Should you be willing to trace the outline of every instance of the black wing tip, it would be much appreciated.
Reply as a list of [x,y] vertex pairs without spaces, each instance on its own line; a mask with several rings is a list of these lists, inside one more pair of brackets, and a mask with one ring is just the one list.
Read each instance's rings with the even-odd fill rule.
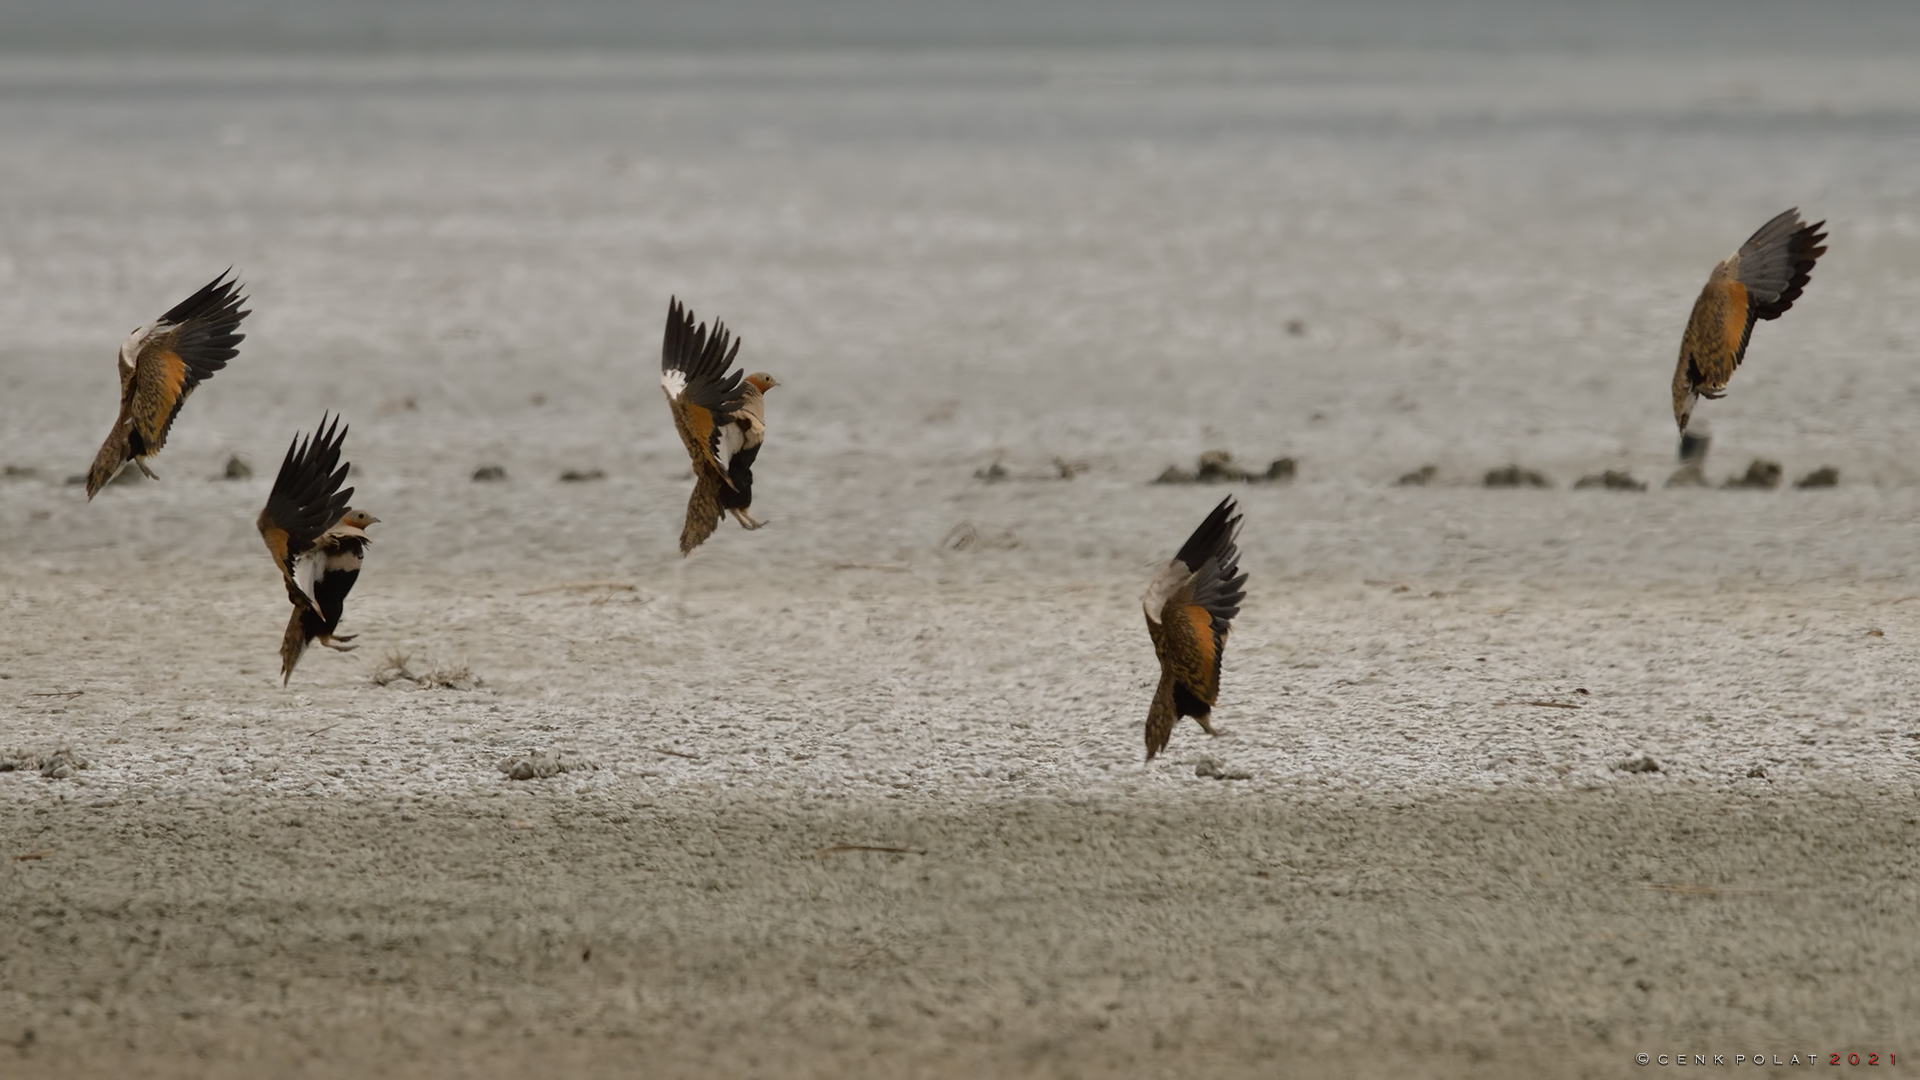
[[[215,319],[235,326],[252,312],[241,308],[248,300],[241,282],[230,266],[212,280],[175,306],[162,316],[162,321],[176,325],[197,319]],[[234,343],[241,339],[233,337]]]
[[351,496],[353,489],[338,490],[350,471],[350,464],[340,464],[339,460],[350,425],[344,425],[341,415],[324,413],[319,425],[310,433],[297,433],[290,444],[270,494],[269,505],[284,498],[291,498],[302,504],[318,499],[343,500]]
[[1198,569],[1210,559],[1216,560],[1230,575],[1236,559],[1235,542],[1242,520],[1235,498],[1230,494],[1222,499],[1190,536],[1175,557],[1192,571]]

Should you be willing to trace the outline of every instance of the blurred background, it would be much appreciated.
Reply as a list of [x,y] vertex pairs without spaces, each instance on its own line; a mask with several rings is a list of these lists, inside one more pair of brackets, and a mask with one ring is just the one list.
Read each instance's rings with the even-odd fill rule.
[[[1920,492],[1920,460],[1908,446],[1920,377],[1920,6],[1886,0],[1282,2],[736,0],[696,3],[205,0],[10,5],[0,17],[0,272],[0,460],[46,483],[0,485],[50,515],[50,526],[0,525],[31,546],[109,543],[59,485],[86,465],[114,413],[113,351],[123,336],[231,264],[254,297],[241,357],[190,402],[166,452],[173,472],[215,477],[236,454],[263,466],[325,407],[348,412],[361,482],[417,508],[394,522],[466,521],[482,465],[505,469],[481,514],[579,519],[538,552],[670,549],[686,464],[656,387],[658,325],[670,294],[743,335],[741,363],[779,376],[760,498],[789,507],[788,530],[853,521],[908,550],[946,535],[987,467],[1113,486],[1073,519],[1131,557],[1161,470],[1222,449],[1253,468],[1295,457],[1288,536],[1299,565],[1438,558],[1427,507],[1396,482],[1425,473],[1427,489],[1479,489],[1486,471],[1516,463],[1561,487],[1613,469],[1659,489],[1676,462],[1669,385],[1681,327],[1709,269],[1769,217],[1792,205],[1829,222],[1832,249],[1792,313],[1760,328],[1727,400],[1705,405],[1713,485],[1763,457],[1789,480],[1837,467],[1836,520],[1909,511],[1870,492]],[[243,549],[259,491],[167,484],[142,497],[189,520],[229,520]],[[1526,555],[1600,572],[1611,561],[1681,574],[1719,558],[1716,547],[1598,554],[1575,547]],[[1529,505],[1549,532],[1584,514],[1610,544],[1619,507],[1570,493]],[[1028,511],[994,503],[980,516],[1017,530]],[[1721,500],[1736,535],[1763,508]],[[559,474],[596,470],[604,484],[555,488]]]
[[21,52],[42,49],[369,49],[442,50],[540,47],[642,49],[905,47],[910,48],[1182,46],[1607,50],[1911,50],[1920,16],[1901,0],[1837,0],[1821,4],[1776,0],[1193,0],[1178,3],[1149,0],[696,0],[673,2],[450,0],[80,0],[58,4],[9,3],[0,48]]

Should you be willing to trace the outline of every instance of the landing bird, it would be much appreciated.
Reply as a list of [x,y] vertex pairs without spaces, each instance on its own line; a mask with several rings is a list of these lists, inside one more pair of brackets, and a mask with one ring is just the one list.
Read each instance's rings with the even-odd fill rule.
[[1151,582],[1143,598],[1148,630],[1161,666],[1161,678],[1147,717],[1145,736],[1147,762],[1164,750],[1179,717],[1192,716],[1210,736],[1218,734],[1209,721],[1218,694],[1223,653],[1231,622],[1244,598],[1246,575],[1238,572],[1235,538],[1242,520],[1231,495],[1221,501],[1184,544],[1173,561]]
[[717,319],[710,335],[705,324],[696,325],[693,315],[672,298],[665,329],[662,359],[662,388],[696,473],[696,485],[689,501],[680,546],[683,557],[707,539],[718,525],[723,511],[731,513],[744,528],[754,531],[765,523],[750,516],[752,467],[765,436],[763,394],[778,382],[765,372],[728,374],[740,345]]
[[380,519],[347,505],[354,489],[340,487],[350,468],[339,461],[346,428],[324,416],[320,427],[311,438],[296,438],[289,448],[257,526],[284,579],[293,610],[282,641],[283,686],[309,643],[315,641],[340,651],[352,651],[352,635],[336,635],[345,600],[356,581],[369,540],[364,530]]
[[1730,377],[1743,358],[1756,320],[1776,320],[1800,297],[1817,259],[1826,252],[1824,222],[1804,225],[1797,208],[1784,211],[1759,229],[1733,254],[1716,266],[1695,305],[1684,333],[1672,388],[1674,415],[1680,431],[1685,433],[1698,398],[1721,399]]
[[89,501],[131,462],[150,478],[156,478],[146,461],[161,450],[174,419],[193,390],[232,360],[244,335],[236,332],[241,320],[251,312],[239,308],[246,301],[236,280],[227,280],[230,269],[159,318],[133,330],[120,347],[118,362],[122,395],[120,413],[89,471],[86,488]]

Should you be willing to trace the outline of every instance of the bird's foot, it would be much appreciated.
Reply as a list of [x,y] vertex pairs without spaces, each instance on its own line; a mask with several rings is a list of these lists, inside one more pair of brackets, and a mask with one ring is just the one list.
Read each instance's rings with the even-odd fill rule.
[[749,531],[756,530],[764,526],[767,522],[754,519],[744,511],[736,509],[730,509],[730,513],[734,516],[741,526]]
[[328,648],[343,652],[354,651],[359,646],[351,644],[340,644],[339,641],[346,639],[322,638],[319,640],[321,644]]
[[1717,391],[1704,389],[1696,391],[1700,397],[1710,400],[1720,400],[1726,396],[1726,390],[1720,390]]
[[136,456],[132,461],[138,468],[148,479],[155,480],[159,479],[156,473],[152,471],[142,458]]

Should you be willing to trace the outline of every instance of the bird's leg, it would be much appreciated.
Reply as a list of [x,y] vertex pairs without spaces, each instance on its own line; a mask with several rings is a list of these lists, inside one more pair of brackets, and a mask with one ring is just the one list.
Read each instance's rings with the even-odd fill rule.
[[1221,733],[1211,725],[1210,720],[1207,716],[1195,716],[1194,719],[1198,722],[1205,732],[1211,736],[1218,737]]
[[729,507],[729,511],[743,527],[749,530],[756,530],[767,523],[754,519],[744,510]]
[[1700,396],[1709,400],[1719,400],[1725,397],[1726,392],[1724,389],[1716,391],[1702,388],[1696,391]]
[[153,480],[159,480],[158,476],[148,466],[142,458],[138,457],[133,457],[133,462],[146,477]]
[[318,639],[321,644],[337,651],[345,652],[352,651],[359,647],[356,645],[338,643],[346,638],[337,639],[332,637],[322,637]]

